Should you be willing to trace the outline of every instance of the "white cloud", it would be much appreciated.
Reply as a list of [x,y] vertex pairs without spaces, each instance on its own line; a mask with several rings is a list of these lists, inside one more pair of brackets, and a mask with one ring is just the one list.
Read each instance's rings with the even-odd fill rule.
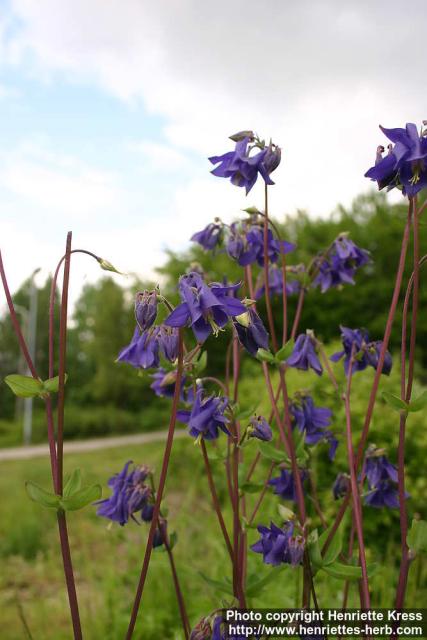
[[154,141],[146,140],[129,142],[128,148],[142,155],[145,161],[141,168],[147,167],[151,170],[158,171],[162,173],[174,172],[181,169],[189,168],[191,164],[189,157],[174,147]]

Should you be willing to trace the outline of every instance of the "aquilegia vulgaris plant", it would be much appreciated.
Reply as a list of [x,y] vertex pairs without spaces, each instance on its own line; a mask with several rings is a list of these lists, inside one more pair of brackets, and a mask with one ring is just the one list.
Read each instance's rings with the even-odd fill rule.
[[[123,459],[123,468],[110,478],[103,500],[99,484],[83,487],[78,469],[63,481],[63,446],[68,292],[71,254],[84,253],[94,258],[104,270],[115,271],[111,264],[86,250],[71,250],[71,233],[67,237],[66,251],[54,274],[49,312],[49,368],[46,379],[35,369],[17,318],[0,255],[0,271],[13,326],[31,376],[12,374],[5,381],[17,396],[38,397],[45,403],[53,488],[50,492],[29,480],[26,488],[31,499],[56,511],[67,590],[75,639],[83,638],[67,528],[68,513],[93,503],[99,517],[127,530],[139,527],[145,540],[140,574],[130,612],[126,640],[132,638],[138,617],[143,630],[144,611],[140,611],[153,548],[162,548],[167,552],[185,640],[219,640],[227,638],[261,637],[254,632],[249,636],[229,635],[221,610],[257,606],[257,598],[272,580],[289,582],[293,572],[303,577],[295,582],[296,607],[324,606],[316,592],[317,577],[343,581],[343,609],[346,605],[350,585],[356,583],[361,609],[370,609],[373,596],[370,579],[375,568],[364,525],[364,510],[399,510],[401,551],[393,607],[404,607],[409,568],[417,552],[426,548],[426,523],[415,519],[409,531],[410,490],[405,479],[405,444],[407,419],[427,403],[427,394],[412,399],[421,265],[427,260],[419,248],[419,221],[426,205],[418,201],[421,190],[427,186],[427,132],[410,123],[404,128],[382,130],[390,142],[386,156],[383,145],[378,147],[375,165],[365,173],[382,188],[401,190],[408,203],[392,297],[385,327],[381,334],[370,335],[364,327],[336,326],[336,338],[343,346],[329,354],[315,327],[304,327],[304,301],[311,292],[319,290],[326,305],[329,291],[357,286],[359,273],[368,265],[375,265],[375,253],[358,246],[344,230],[308,260],[298,263],[298,248],[270,218],[268,195],[274,184],[272,175],[281,163],[281,148],[247,129],[230,136],[235,148],[210,159],[213,176],[225,178],[249,195],[258,180],[264,188],[264,203],[244,209],[244,215],[228,224],[217,218],[190,237],[206,252],[223,253],[241,273],[238,280],[230,283],[223,273],[210,274],[193,264],[174,284],[177,305],[165,297],[159,287],[135,293],[135,329],[111,366],[132,366],[138,375],[148,376],[153,394],[172,403],[163,459],[155,473],[150,468]],[[222,582],[197,573],[193,579],[215,585],[216,601],[211,610],[200,612],[193,619],[172,550],[177,539],[170,529],[163,499],[177,422],[188,433],[187,447],[197,447],[229,563],[221,568]],[[388,451],[370,440],[370,428],[377,405],[380,383],[400,364],[401,388],[394,393],[385,390],[381,399],[397,412],[396,424],[389,427],[397,435]],[[229,343],[223,354],[224,376],[208,370],[207,348],[222,334]],[[64,270],[60,309],[59,368],[54,372],[54,319],[57,279],[61,266]],[[323,504],[317,489],[318,459],[335,468],[335,482],[328,487],[329,504]],[[403,297],[401,363],[392,363],[390,336]],[[361,379],[371,381],[361,425],[352,405],[352,389]],[[259,375],[260,397],[244,398],[238,383],[246,362],[253,376]],[[408,283],[403,287],[408,245],[413,237],[413,262]],[[295,312],[290,323],[288,297],[296,297]],[[58,393],[55,422],[52,397]],[[179,544],[194,545],[197,541],[181,539]],[[266,515],[266,502],[275,507]]]

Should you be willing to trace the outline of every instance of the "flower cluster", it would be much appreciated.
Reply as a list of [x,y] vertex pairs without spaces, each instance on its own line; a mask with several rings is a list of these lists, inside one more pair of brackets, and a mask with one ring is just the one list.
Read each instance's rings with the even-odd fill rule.
[[303,536],[298,535],[294,535],[295,526],[293,522],[287,521],[282,528],[276,526],[272,521],[269,528],[261,525],[257,527],[258,531],[261,535],[260,540],[250,547],[254,552],[263,554],[263,563],[275,566],[279,565],[283,563],[295,566],[299,565],[303,558],[305,545]]
[[377,183],[380,190],[385,187],[389,190],[395,187],[402,189],[402,193],[412,198],[421,190],[427,186],[427,167],[426,163],[427,153],[427,139],[424,131],[419,133],[417,127],[414,123],[407,123],[405,128],[388,129],[380,126],[381,130],[391,142],[388,146],[388,153],[383,158],[384,146],[378,146],[375,164],[364,175]]
[[178,412],[177,417],[181,422],[188,424],[189,433],[192,437],[197,438],[201,437],[207,440],[212,440],[218,438],[220,429],[229,436],[229,432],[226,426],[229,420],[224,414],[228,404],[228,398],[212,396],[204,397],[204,390],[200,388],[196,391],[196,396],[193,404],[191,410],[182,410]]
[[182,303],[174,309],[164,322],[167,327],[179,327],[190,326],[198,342],[204,342],[211,333],[217,334],[228,322],[230,318],[241,315],[246,312],[246,308],[242,302],[233,296],[240,284],[225,286],[218,283],[206,284],[201,275],[195,272],[191,272],[182,276],[179,281],[179,291]]
[[126,362],[136,368],[148,369],[153,368],[158,368],[160,364],[160,357],[161,353],[169,362],[175,362],[178,355],[178,330],[164,325],[154,326],[141,332],[139,325],[135,329],[134,334],[130,343],[120,351],[117,360],[119,362]]
[[[369,448],[365,460],[364,470],[367,481],[369,491],[365,497],[365,503],[370,506],[378,508],[384,507],[395,508],[399,508],[399,499],[397,486],[398,480],[397,468],[393,465],[381,451],[374,448]],[[405,497],[409,497],[407,493]]]
[[[341,360],[344,356],[344,371],[348,376],[351,360],[353,360],[352,373],[363,370],[370,366],[377,370],[382,345],[382,341],[369,341],[369,335],[367,331],[363,329],[352,329],[341,326],[341,334],[343,350],[332,355],[330,359],[334,362]],[[381,373],[386,375],[390,374],[392,367],[392,359],[391,355],[387,350],[385,357]]]
[[[269,291],[271,296],[283,296],[283,275],[281,270],[278,266],[273,264],[269,268]],[[304,265],[299,265],[295,267],[287,267],[286,288],[286,295],[291,296],[296,294],[300,291],[301,285],[300,281],[296,279],[288,280],[288,273],[296,274],[301,273],[304,269]],[[260,299],[265,293],[264,272],[260,272],[256,284],[255,299]]]
[[[292,472],[286,469],[282,469],[280,476],[269,480],[269,485],[274,486],[274,493],[282,498],[282,499],[296,502],[297,500],[296,484]],[[301,483],[304,483],[307,477],[307,472],[303,470],[300,473]]]
[[[235,149],[220,156],[213,156],[208,159],[211,163],[218,166],[212,170],[212,174],[218,177],[229,178],[234,186],[244,187],[247,195],[256,182],[259,174],[263,179],[266,185],[270,185],[274,184],[269,175],[280,165],[281,153],[279,148],[271,143],[268,147],[256,137],[252,131],[243,131],[229,137],[236,142]],[[250,154],[256,148],[261,149],[254,155]]]
[[100,505],[96,514],[118,523],[122,526],[128,522],[129,518],[135,519],[134,514],[140,512],[141,519],[147,522],[151,520],[153,508],[152,504],[153,498],[153,494],[152,489],[144,483],[150,473],[148,468],[144,466],[138,466],[129,471],[129,467],[133,461],[128,461],[120,472],[111,477],[108,482],[108,485],[113,491],[112,495],[107,499],[102,500],[96,503]]
[[318,258],[315,263],[318,273],[313,282],[313,286],[320,286],[322,293],[333,287],[340,287],[345,284],[354,284],[354,276],[357,270],[370,261],[369,252],[360,248],[344,234],[341,234],[334,242],[327,256]]
[[295,400],[290,405],[290,412],[293,418],[293,423],[300,431],[305,433],[305,442],[309,445],[314,445],[323,439],[330,443],[329,458],[332,460],[335,456],[336,449],[338,445],[338,441],[334,437],[331,431],[326,428],[331,424],[332,411],[324,407],[316,407],[313,400],[308,394],[296,394]]

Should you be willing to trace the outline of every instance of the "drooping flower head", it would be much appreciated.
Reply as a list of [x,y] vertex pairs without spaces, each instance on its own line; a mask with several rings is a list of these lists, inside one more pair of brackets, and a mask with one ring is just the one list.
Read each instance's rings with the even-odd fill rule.
[[[293,473],[286,469],[282,469],[279,477],[272,478],[269,482],[269,485],[273,486],[275,494],[286,500],[297,501],[296,485],[294,479]],[[304,470],[300,472],[301,483],[303,483],[307,477],[307,474]]]
[[253,307],[249,307],[244,314],[237,316],[232,320],[240,342],[251,355],[256,356],[257,352],[259,348],[268,349],[269,343],[269,335],[261,319]]
[[[269,176],[280,163],[280,151],[277,146],[270,144],[267,148],[258,140],[252,131],[243,131],[230,137],[236,143],[234,151],[228,152],[220,156],[213,156],[209,158],[211,163],[218,166],[210,172],[217,177],[229,178],[233,185],[245,188],[247,195],[254,185],[259,175],[263,178],[265,184],[270,185],[275,184]],[[256,149],[261,149],[256,152]]]
[[[370,506],[378,508],[386,507],[391,508],[399,508],[398,481],[398,474],[397,469],[382,452],[382,451],[370,446],[365,457],[365,464],[364,469],[369,491],[365,498],[365,503]],[[407,499],[409,494],[404,494]]]
[[128,461],[120,472],[109,478],[108,485],[113,491],[112,495],[107,499],[96,502],[99,506],[96,514],[118,523],[122,526],[128,522],[129,518],[135,519],[134,514],[138,512],[142,512],[151,502],[153,496],[151,488],[144,483],[149,473],[149,469],[144,466],[140,466],[134,467],[130,472],[129,467],[132,461]]
[[279,565],[283,563],[295,566],[299,565],[303,558],[305,545],[303,536],[294,534],[295,527],[293,522],[287,521],[281,529],[272,522],[270,524],[270,528],[261,525],[257,527],[258,531],[261,535],[260,540],[250,547],[254,552],[263,554],[263,563],[275,566]]
[[158,293],[156,290],[144,290],[143,292],[139,292],[136,294],[135,305],[135,317],[137,324],[142,332],[150,328],[155,322],[157,315],[157,309],[158,301],[157,297]]
[[300,334],[295,343],[291,356],[287,359],[286,363],[288,366],[307,371],[310,367],[319,377],[322,373],[323,369],[318,357],[316,349],[316,341],[313,335],[312,331],[307,331],[306,334]]
[[272,431],[271,427],[268,423],[265,418],[260,415],[254,416],[250,419],[250,426],[248,429],[248,433],[249,437],[253,437],[263,441],[271,441],[272,437]]
[[[164,368],[159,368],[155,373],[151,375],[153,382],[150,387],[158,397],[164,397],[173,398],[175,391],[177,373],[176,370],[167,372]],[[186,380],[184,376],[181,381],[180,399],[184,401],[184,387]]]
[[378,146],[375,165],[366,172],[365,176],[377,182],[380,190],[385,187],[389,190],[395,187],[402,189],[402,193],[412,198],[421,190],[427,186],[427,167],[426,163],[427,153],[427,139],[423,130],[420,134],[415,123],[407,123],[405,129],[401,128],[388,129],[380,126],[381,130],[391,142],[388,146],[388,153],[383,158],[384,146]]
[[350,488],[350,478],[348,474],[342,473],[338,473],[333,485],[332,490],[333,495],[335,500],[345,496]]
[[333,287],[338,288],[345,284],[355,284],[354,277],[357,270],[362,266],[368,263],[370,259],[369,254],[366,250],[359,248],[353,241],[348,238],[346,234],[341,234],[334,242],[331,250],[327,256],[319,258],[316,263],[318,273],[313,283],[314,286],[320,286],[322,293]]
[[326,428],[331,424],[332,411],[324,407],[316,407],[313,400],[310,395],[298,393],[290,404],[290,412],[293,418],[293,422],[300,432],[305,432],[305,443],[309,445],[314,445],[323,439],[330,443],[330,450],[329,454],[330,460],[334,458],[338,442],[334,437],[331,431]]
[[222,225],[217,223],[210,223],[204,229],[192,235],[191,240],[198,243],[206,250],[211,250],[215,248],[221,241],[222,235]]
[[198,342],[203,342],[212,333],[217,334],[219,330],[225,326],[230,318],[246,312],[246,308],[241,301],[231,295],[239,288],[240,284],[228,286],[224,286],[218,283],[206,284],[201,275],[195,272],[181,276],[179,283],[179,291],[182,303],[175,308],[165,321],[165,326],[176,327],[191,326]]
[[196,396],[191,411],[182,410],[177,412],[177,418],[188,425],[190,435],[195,438],[201,437],[207,440],[212,440],[218,438],[220,429],[229,436],[229,432],[226,426],[229,420],[224,413],[229,404],[227,398],[223,397],[212,396],[204,397],[204,389],[197,389]]
[[[346,375],[348,375],[350,366],[351,359],[353,353],[353,359],[352,372],[361,371],[372,365],[373,369],[378,369],[380,351],[382,346],[382,341],[376,341],[370,342],[368,332],[363,329],[352,329],[341,326],[341,334],[343,350],[335,353],[330,358],[333,362],[337,362],[344,357],[344,368]],[[389,376],[392,366],[392,359],[390,353],[386,351],[382,373]]]
[[141,333],[137,325],[130,344],[123,348],[120,352],[117,359],[118,362],[125,362],[136,368],[148,369],[149,368],[157,368],[160,362],[159,345],[158,337],[159,327],[153,327]]

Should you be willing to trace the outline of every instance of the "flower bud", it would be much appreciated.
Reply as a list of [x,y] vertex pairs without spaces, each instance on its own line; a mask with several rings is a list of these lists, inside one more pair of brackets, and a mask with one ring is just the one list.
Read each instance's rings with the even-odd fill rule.
[[202,618],[194,628],[191,632],[189,640],[211,640],[212,633],[212,629],[209,620],[206,618]]
[[137,323],[141,330],[144,331],[152,326],[155,321],[157,314],[157,306],[158,302],[157,297],[157,290],[152,290],[150,291],[147,290],[137,293],[135,303],[135,315]]

